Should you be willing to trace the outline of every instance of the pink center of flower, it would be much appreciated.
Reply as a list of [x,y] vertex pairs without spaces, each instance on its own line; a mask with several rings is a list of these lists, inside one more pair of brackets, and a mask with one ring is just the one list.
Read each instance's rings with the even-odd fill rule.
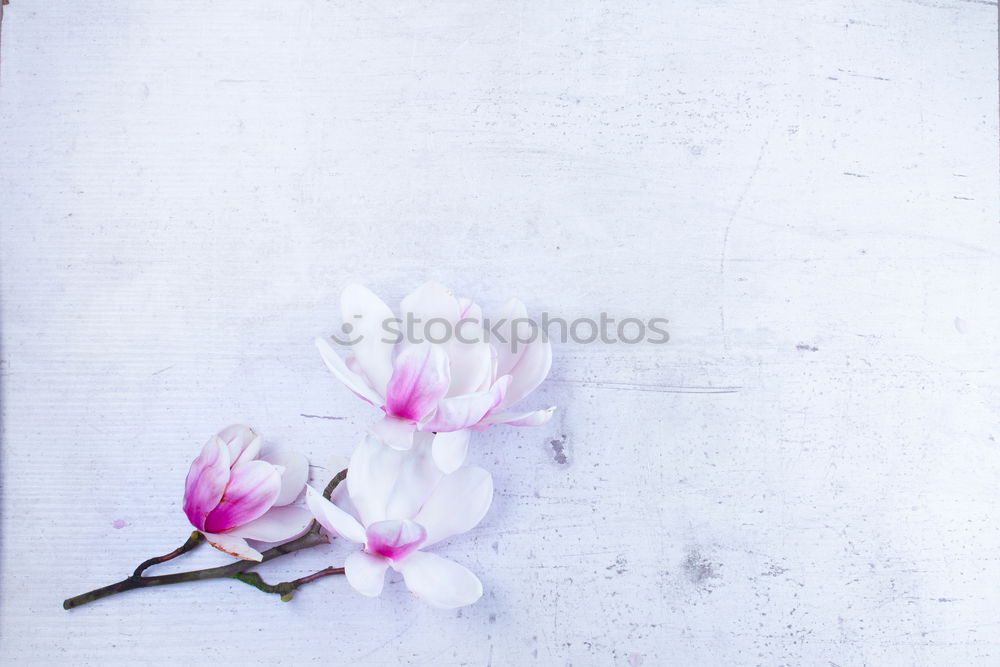
[[371,524],[366,530],[366,547],[369,552],[397,561],[401,560],[417,549],[426,539],[427,533],[424,527],[414,521],[406,520],[387,520]]

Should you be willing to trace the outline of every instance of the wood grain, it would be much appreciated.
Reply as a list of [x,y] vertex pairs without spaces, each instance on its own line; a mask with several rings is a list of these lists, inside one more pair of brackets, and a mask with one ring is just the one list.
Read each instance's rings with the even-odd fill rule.
[[[0,649],[8,664],[78,664],[783,665],[995,665],[1000,657],[1000,517],[998,226],[997,8],[993,3],[953,0],[791,3],[762,1],[513,3],[217,2],[15,2],[4,9],[0,110],[0,297],[3,472]],[[287,604],[233,582],[143,590],[65,613],[62,599],[119,579],[144,558],[174,549],[188,533],[180,505],[185,469],[208,435],[231,422],[248,422],[271,442],[309,453],[317,480],[329,477],[375,415],[327,374],[310,341],[337,326],[337,294],[348,282],[363,281],[393,303],[425,279],[437,279],[493,309],[513,295],[557,317],[668,318],[667,345],[558,344],[552,377],[527,407],[560,406],[555,420],[538,429],[496,428],[475,440],[471,458],[494,472],[498,497],[481,529],[439,547],[483,578],[485,599],[459,613],[428,610],[394,578],[380,599],[361,598],[339,577],[314,582]],[[268,581],[342,563],[345,547],[266,565]],[[177,569],[225,561],[199,551]]]

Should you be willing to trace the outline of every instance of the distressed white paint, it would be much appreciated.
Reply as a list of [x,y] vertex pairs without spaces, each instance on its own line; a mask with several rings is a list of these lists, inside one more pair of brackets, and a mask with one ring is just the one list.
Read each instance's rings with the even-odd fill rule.
[[[792,664],[825,665],[996,664],[1000,657],[1000,448],[998,428],[998,210],[996,6],[978,0],[616,3],[47,2],[16,0],[4,12],[0,92],[2,251],[3,527],[0,651],[13,664],[152,662],[531,665]],[[667,346],[558,345],[553,377],[533,403],[560,405],[557,419],[539,430],[496,429],[475,441],[474,459],[494,471],[498,495],[482,528],[441,548],[482,575],[487,596],[461,613],[425,609],[395,580],[380,600],[360,598],[341,579],[312,584],[287,605],[233,582],[147,590],[64,613],[61,599],[123,576],[142,558],[173,548],[188,532],[178,505],[187,464],[207,435],[230,422],[244,419],[276,443],[303,448],[318,464],[347,453],[373,415],[324,371],[310,339],[333,329],[339,288],[360,279],[394,300],[429,277],[495,306],[511,295],[560,316],[669,317],[672,340]],[[266,566],[273,579],[337,562],[344,549]],[[567,464],[557,464],[552,440],[564,442]],[[184,566],[220,560],[202,551]]]

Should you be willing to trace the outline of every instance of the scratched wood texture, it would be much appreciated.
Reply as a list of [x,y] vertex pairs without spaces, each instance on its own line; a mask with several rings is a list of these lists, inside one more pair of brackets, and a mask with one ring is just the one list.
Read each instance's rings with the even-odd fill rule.
[[[4,9],[0,98],[3,472],[0,654],[8,664],[709,665],[995,665],[1000,659],[1000,477],[998,339],[1000,320],[996,5],[983,1],[629,2],[93,2],[15,1]],[[348,452],[374,414],[327,375],[310,341],[337,326],[337,294],[349,281],[364,281],[392,302],[432,277],[495,308],[514,295],[557,317],[668,317],[668,345],[556,344],[552,376],[530,404],[560,406],[555,420],[539,429],[497,428],[475,440],[472,458],[494,472],[497,500],[482,527],[438,550],[480,573],[486,597],[460,613],[430,610],[393,578],[380,600],[361,598],[340,578],[312,584],[287,605],[236,583],[215,582],[136,592],[67,613],[61,599],[122,577],[141,559],[176,547],[189,531],[179,508],[186,466],[209,434],[235,420],[253,424],[269,441],[309,453],[320,479]],[[264,568],[276,579],[337,563],[348,549],[338,545]],[[222,561],[205,550],[178,567]]]

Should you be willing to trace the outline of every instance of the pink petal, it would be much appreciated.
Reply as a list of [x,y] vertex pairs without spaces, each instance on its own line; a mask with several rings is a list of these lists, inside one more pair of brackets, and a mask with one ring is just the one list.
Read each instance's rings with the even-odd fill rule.
[[417,345],[404,345],[395,361],[393,373],[388,385],[386,395],[386,408],[390,415],[413,421],[421,421],[432,412],[439,400],[444,397],[448,390],[450,379],[447,355],[440,346],[425,343]]
[[394,345],[397,341],[391,339],[391,332],[386,330],[385,321],[394,319],[393,313],[380,298],[363,286],[355,284],[345,288],[341,295],[341,312],[343,324],[351,326],[350,331],[337,334],[348,340],[357,340],[352,347],[355,358],[376,392],[384,396],[387,384],[392,373],[392,353]]
[[419,426],[420,431],[445,432],[454,431],[468,428],[476,424],[503,401],[506,392],[511,380],[511,376],[504,376],[497,380],[489,391],[448,398],[439,401],[437,410],[431,419]]
[[395,564],[394,568],[403,574],[406,585],[412,593],[433,607],[449,609],[465,606],[476,602],[482,595],[482,585],[476,576],[466,568],[454,562],[433,554],[417,550],[407,558]]
[[393,560],[401,560],[417,549],[425,540],[427,533],[423,526],[410,520],[388,520],[375,523],[367,527],[366,536],[366,548],[370,553],[374,553]]
[[199,530],[204,530],[206,518],[218,504],[222,497],[230,477],[230,467],[229,448],[217,436],[213,436],[204,446],[200,454],[191,465],[185,483],[184,511],[192,525]]
[[205,531],[217,533],[226,532],[261,516],[272,507],[281,489],[280,472],[272,465],[263,461],[252,461],[234,465],[231,470],[231,477],[220,502],[209,514],[205,521]]

